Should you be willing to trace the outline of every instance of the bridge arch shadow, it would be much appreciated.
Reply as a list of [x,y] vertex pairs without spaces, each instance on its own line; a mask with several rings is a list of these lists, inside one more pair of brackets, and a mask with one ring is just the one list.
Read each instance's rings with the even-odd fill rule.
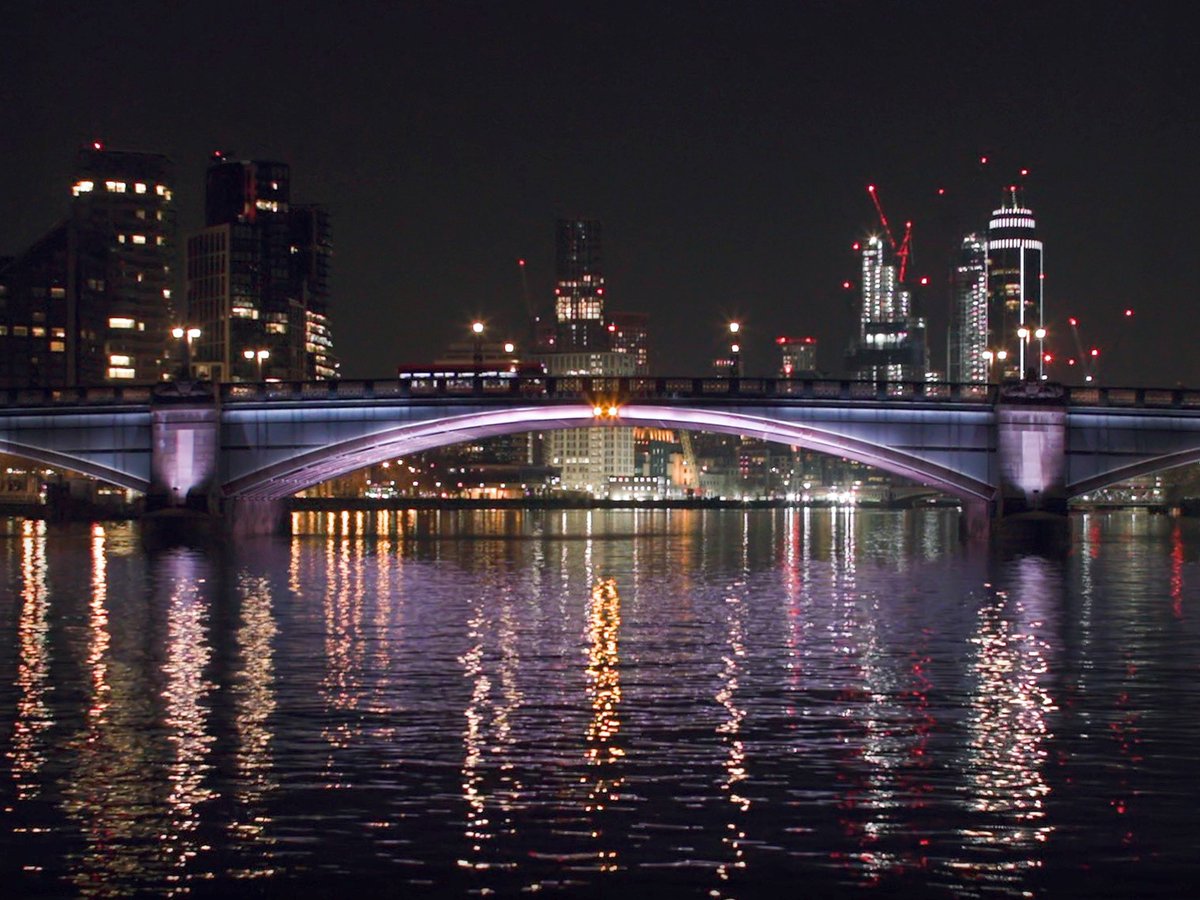
[[946,492],[965,501],[991,501],[996,491],[990,484],[909,453],[809,425],[790,423],[747,414],[676,406],[630,403],[622,407],[618,419],[597,420],[588,406],[533,406],[442,417],[420,423],[402,425],[320,448],[270,465],[223,484],[222,493],[227,497],[276,501],[335,477],[390,459],[461,442],[523,432],[599,426],[648,426],[748,436],[850,459]]

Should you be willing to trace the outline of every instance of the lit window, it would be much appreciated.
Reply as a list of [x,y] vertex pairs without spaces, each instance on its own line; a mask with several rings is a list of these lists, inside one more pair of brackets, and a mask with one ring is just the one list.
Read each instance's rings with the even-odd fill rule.
[[73,196],[78,196],[82,193],[90,192],[94,190],[94,182],[89,180],[81,180],[72,187],[72,192]]
[[127,366],[131,365],[131,359],[128,355],[114,354],[110,356],[110,364],[113,366]]
[[134,319],[125,317],[110,317],[108,323],[109,327],[115,329],[130,329],[134,328],[136,323]]
[[13,326],[12,332],[14,337],[15,336],[23,337],[28,335],[28,328],[25,326]]
[[105,182],[106,189],[111,192],[117,192],[122,193],[126,191],[126,183],[114,180],[110,180]]
[[171,289],[167,288],[163,288],[162,293],[164,299],[171,299]]
[[46,337],[46,330],[44,326],[35,326],[31,328],[31,333],[33,337]]
[[61,299],[65,298],[66,294],[65,288],[60,286],[55,287],[51,287],[50,292],[51,299]]
[[52,340],[49,345],[50,352],[65,352],[65,343],[61,340]]
[[53,337],[58,338],[65,338],[65,329],[60,327],[56,327],[51,329],[51,333]]
[[137,194],[142,194],[146,193],[147,189],[146,184],[142,183],[135,183],[134,187]]
[[287,327],[285,323],[272,322],[268,322],[264,324],[266,333],[279,334],[285,334],[287,330]]
[[160,235],[156,237],[156,243],[159,247],[164,245],[164,237]]
[[0,325],[0,336],[8,336],[8,326],[4,325]]
[[132,236],[132,240],[134,244],[142,245],[146,244],[146,235],[137,234]]
[[120,243],[125,243],[126,241],[126,236],[123,234],[118,234],[117,236],[119,244]]
[[155,193],[160,196],[165,196],[167,192],[166,187],[163,185],[159,184],[155,186]]
[[107,370],[107,377],[111,379],[133,379],[135,376],[135,369],[128,367],[109,367]]

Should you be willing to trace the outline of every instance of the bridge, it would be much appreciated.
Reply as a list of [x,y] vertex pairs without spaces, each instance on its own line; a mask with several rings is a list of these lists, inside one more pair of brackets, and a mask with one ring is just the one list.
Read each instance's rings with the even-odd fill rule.
[[0,451],[40,464],[68,469],[145,493],[150,509],[196,509],[224,515],[237,532],[272,531],[281,525],[285,498],[315,484],[377,462],[464,441],[530,430],[647,425],[744,435],[855,460],[943,491],[962,500],[967,531],[983,531],[991,521],[1030,514],[1064,514],[1067,499],[1135,476],[1200,460],[1200,390],[1080,387],[1034,382],[997,385],[728,378],[490,376],[260,384],[176,382],[147,386],[0,391]]

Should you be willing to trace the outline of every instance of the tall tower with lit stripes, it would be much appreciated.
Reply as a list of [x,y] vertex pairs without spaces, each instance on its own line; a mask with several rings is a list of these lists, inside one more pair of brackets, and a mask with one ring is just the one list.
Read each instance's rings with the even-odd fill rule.
[[994,376],[1003,379],[1029,377],[1040,379],[1044,373],[1045,323],[1043,297],[1043,244],[1038,236],[1033,212],[1024,203],[1017,186],[1010,186],[1001,207],[992,212],[987,236],[988,346],[985,353],[992,364]]

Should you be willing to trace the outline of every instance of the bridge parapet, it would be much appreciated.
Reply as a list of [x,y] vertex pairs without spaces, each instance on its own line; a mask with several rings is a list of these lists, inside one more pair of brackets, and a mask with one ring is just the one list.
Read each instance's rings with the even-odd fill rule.
[[526,376],[490,373],[476,377],[469,374],[380,380],[301,382],[231,383],[218,385],[222,404],[332,400],[351,401],[504,397],[521,397],[590,402],[598,396],[619,400],[768,399],[805,401],[862,402],[967,403],[984,406],[995,402],[996,386],[939,382],[904,382],[882,383],[840,380],[802,379],[691,377]]

